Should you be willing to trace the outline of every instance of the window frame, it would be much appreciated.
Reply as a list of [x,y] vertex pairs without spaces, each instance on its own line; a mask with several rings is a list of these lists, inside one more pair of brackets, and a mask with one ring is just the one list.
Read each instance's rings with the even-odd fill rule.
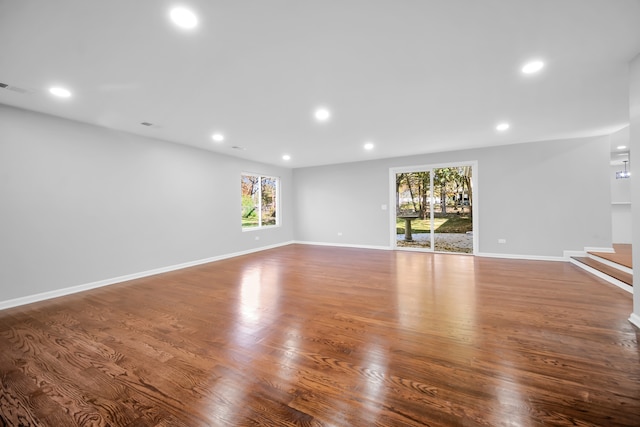
[[[241,186],[241,193],[240,191],[241,199],[240,204],[242,209],[242,198],[243,194],[242,189],[242,184],[245,176],[258,178],[258,199],[259,203],[257,207],[258,215],[258,225],[247,227],[242,224],[243,217],[241,212],[241,228],[243,232],[248,231],[253,231],[279,227],[281,226],[281,215],[280,211],[281,201],[280,202],[281,194],[281,177],[267,174],[250,172],[241,172],[241,178],[240,182]],[[270,224],[264,225],[262,219],[262,180],[266,178],[275,181],[275,224]]]

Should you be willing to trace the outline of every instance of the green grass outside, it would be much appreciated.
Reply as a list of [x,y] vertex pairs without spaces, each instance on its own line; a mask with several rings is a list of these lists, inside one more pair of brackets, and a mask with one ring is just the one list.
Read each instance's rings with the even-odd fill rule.
[[[434,218],[434,227],[437,233],[465,233],[472,230],[472,222],[470,217],[453,215],[443,218]],[[413,233],[426,233],[430,232],[430,220],[417,219],[412,221],[411,228]],[[397,219],[396,224],[397,234],[405,234],[405,219]]]
[[256,217],[251,217],[249,218],[242,218],[242,226],[243,228],[252,227],[257,227],[258,225],[258,218]]
[[[251,217],[249,218],[242,218],[242,227],[245,228],[258,227],[258,218],[256,217]],[[267,226],[276,225],[276,219],[274,218],[269,218],[265,220],[264,219],[262,224],[263,226]]]

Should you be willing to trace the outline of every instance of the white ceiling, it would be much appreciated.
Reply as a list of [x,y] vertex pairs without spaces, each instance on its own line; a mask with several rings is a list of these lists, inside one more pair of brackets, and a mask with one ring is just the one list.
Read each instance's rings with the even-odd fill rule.
[[[199,26],[193,31],[178,30],[168,19],[168,10],[177,3],[165,0],[0,0],[0,81],[28,92],[0,89],[0,103],[273,164],[297,167],[514,143],[607,134],[628,125],[628,62],[640,52],[640,0],[257,0],[185,0],[181,2],[199,14]],[[526,76],[519,71],[524,61],[541,57],[547,65],[538,75]],[[74,93],[70,99],[55,99],[46,90],[53,84],[64,85]],[[313,118],[313,110],[323,104],[334,114],[329,122],[320,125]],[[495,125],[507,120],[512,126],[505,134],[496,132]],[[221,145],[210,138],[218,130],[227,138]],[[375,150],[363,151],[365,141],[375,142]],[[293,158],[288,162],[281,159],[286,152]],[[154,127],[142,127],[141,122],[152,122]]]

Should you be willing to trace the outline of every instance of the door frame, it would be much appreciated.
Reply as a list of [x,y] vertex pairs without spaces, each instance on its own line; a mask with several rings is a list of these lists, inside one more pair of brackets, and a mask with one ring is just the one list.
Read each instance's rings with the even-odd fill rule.
[[[425,164],[413,166],[406,166],[389,168],[389,216],[390,248],[393,250],[401,250],[427,252],[448,253],[462,254],[464,253],[446,252],[441,252],[435,251],[433,247],[428,249],[416,248],[398,248],[396,241],[396,196],[395,192],[396,178],[396,174],[400,173],[417,172],[424,172],[431,171],[431,177],[433,177],[433,170],[438,168],[472,166],[472,175],[471,180],[473,189],[471,202],[472,206],[473,250],[471,255],[476,255],[478,252],[480,231],[479,233],[479,209],[478,160],[471,161],[462,161],[432,164]],[[433,205],[434,201],[434,196],[432,191],[430,203]]]

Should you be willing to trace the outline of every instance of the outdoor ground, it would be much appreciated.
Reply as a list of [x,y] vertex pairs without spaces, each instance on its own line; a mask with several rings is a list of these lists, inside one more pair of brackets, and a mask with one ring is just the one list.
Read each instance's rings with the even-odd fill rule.
[[[435,251],[449,252],[473,253],[472,219],[467,215],[459,215],[454,213],[445,215],[440,214],[434,219],[435,241]],[[405,241],[405,219],[396,219],[397,247],[430,248],[430,219],[416,219],[411,222],[412,235],[413,241]]]
[[[435,233],[435,251],[466,253],[473,253],[473,237],[471,233]],[[414,233],[412,236],[414,241],[406,242],[404,234],[398,234],[396,243],[398,247],[425,248],[430,248],[430,233]]]

